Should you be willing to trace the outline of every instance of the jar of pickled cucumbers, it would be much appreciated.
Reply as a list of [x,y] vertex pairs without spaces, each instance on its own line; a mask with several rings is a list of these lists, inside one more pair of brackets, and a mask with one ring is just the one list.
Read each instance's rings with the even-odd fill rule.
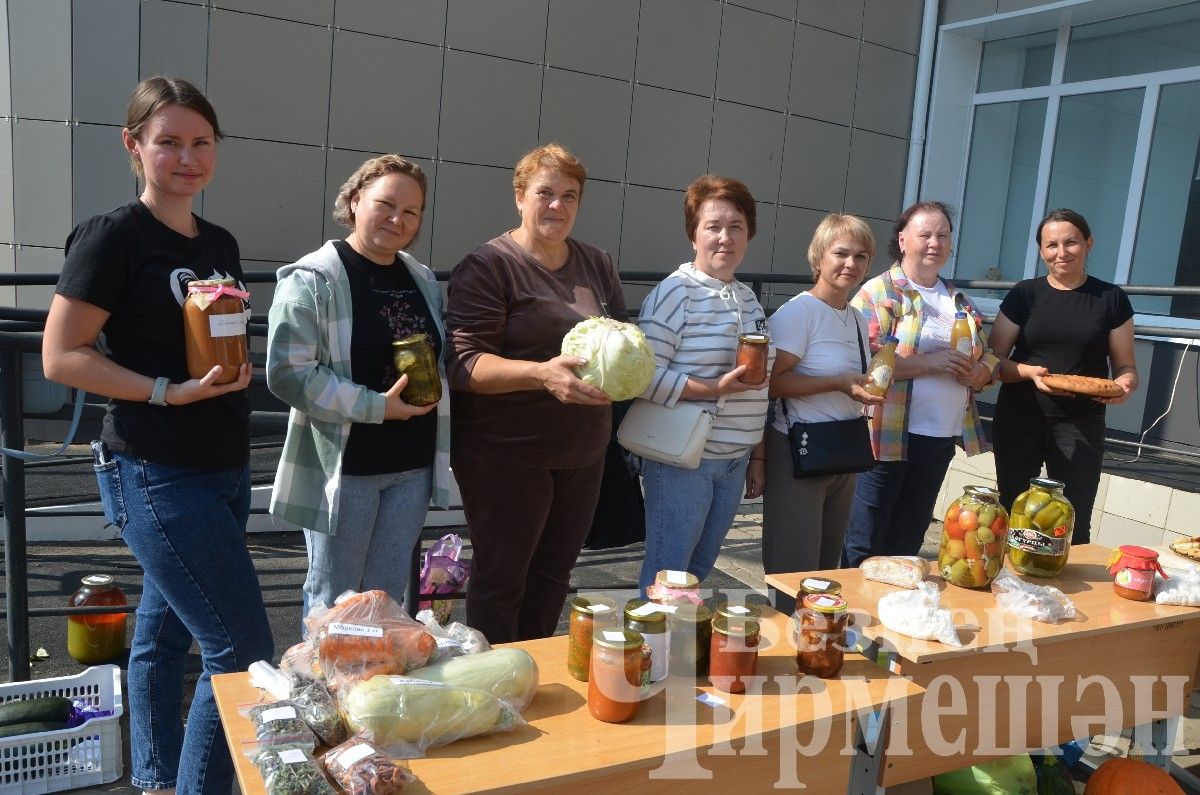
[[1047,478],[1032,478],[1029,489],[1015,499],[1009,518],[1008,554],[1014,568],[1019,574],[1043,577],[1055,577],[1067,563],[1076,513],[1071,503],[1063,494],[1064,483]]
[[967,588],[987,588],[998,574],[1003,565],[1009,522],[1008,513],[1001,504],[997,490],[984,486],[966,486],[961,496],[951,503],[944,518],[938,558],[939,572],[948,583]]

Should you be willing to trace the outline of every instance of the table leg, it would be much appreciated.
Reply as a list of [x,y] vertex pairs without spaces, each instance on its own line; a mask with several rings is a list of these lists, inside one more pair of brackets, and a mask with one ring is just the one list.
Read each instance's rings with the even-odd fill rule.
[[[1174,738],[1178,729],[1179,718],[1159,718],[1148,723],[1133,727],[1133,747],[1141,746],[1144,760],[1164,769],[1168,769],[1172,754]],[[1148,745],[1142,741],[1146,734],[1149,729],[1150,740]]]
[[880,710],[871,713],[865,724],[860,722],[857,728],[854,746],[854,751],[847,791],[849,795],[883,795],[887,790],[880,785],[881,771],[885,756],[884,752],[887,740],[890,714],[888,706],[883,706]]

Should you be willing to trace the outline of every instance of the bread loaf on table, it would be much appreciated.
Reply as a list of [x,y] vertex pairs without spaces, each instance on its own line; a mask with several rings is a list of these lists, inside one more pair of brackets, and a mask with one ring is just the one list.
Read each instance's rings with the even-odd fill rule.
[[865,578],[909,589],[915,589],[924,579],[927,573],[927,562],[921,558],[904,556],[873,556],[861,562],[860,568]]

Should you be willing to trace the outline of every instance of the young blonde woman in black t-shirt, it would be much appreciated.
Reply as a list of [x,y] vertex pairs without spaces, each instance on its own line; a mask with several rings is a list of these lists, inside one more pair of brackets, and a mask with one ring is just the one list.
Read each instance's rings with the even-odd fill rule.
[[[186,364],[182,303],[190,280],[232,277],[244,289],[237,243],[228,232],[192,214],[193,199],[212,179],[220,130],[212,107],[198,89],[184,81],[150,77],[134,90],[121,137],[144,188],[138,200],[80,223],[67,239],[65,263],[47,319],[42,360],[48,378],[110,398],[100,440],[92,444],[105,517],[117,528],[145,571],[128,668],[133,785],[152,792],[229,793],[233,770],[209,681],[212,674],[246,669],[254,661],[272,657],[272,641],[258,580],[243,538],[250,505],[248,462],[248,364],[233,383],[218,385],[219,365],[201,379],[190,378]],[[203,665],[185,725],[182,713],[184,661],[194,638],[199,644]]]

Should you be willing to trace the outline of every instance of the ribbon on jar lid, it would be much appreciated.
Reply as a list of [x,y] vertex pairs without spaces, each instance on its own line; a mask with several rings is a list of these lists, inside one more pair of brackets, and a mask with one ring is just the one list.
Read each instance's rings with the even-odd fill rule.
[[1115,576],[1121,569],[1127,569],[1158,572],[1164,579],[1170,579],[1158,562],[1158,553],[1154,551],[1143,547],[1130,545],[1123,545],[1111,553],[1108,563],[1110,575]]
[[224,295],[246,300],[251,296],[248,292],[239,289],[232,284],[222,282],[202,281],[193,281],[188,284],[188,292],[208,294],[213,302]]

